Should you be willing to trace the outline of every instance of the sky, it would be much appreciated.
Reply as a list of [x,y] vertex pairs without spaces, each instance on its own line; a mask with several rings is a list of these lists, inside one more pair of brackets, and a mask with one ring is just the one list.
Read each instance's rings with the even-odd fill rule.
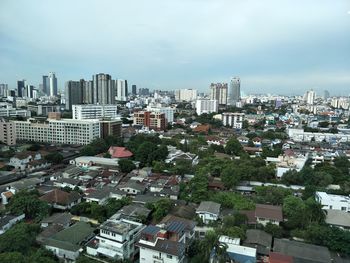
[[17,79],[25,79],[37,87],[41,81],[42,75],[46,75],[51,71],[56,72],[59,88],[63,88],[66,80],[92,79],[92,74],[109,73],[114,78],[127,79],[129,84],[135,84],[140,88],[171,90],[186,88],[196,89],[207,93],[211,82],[228,82],[232,76],[241,77],[241,89],[245,94],[256,93],[269,93],[289,95],[302,94],[307,90],[313,89],[320,94],[326,89],[333,95],[350,95],[350,0],[154,0],[0,0],[0,83],[8,83],[10,88],[15,88]]

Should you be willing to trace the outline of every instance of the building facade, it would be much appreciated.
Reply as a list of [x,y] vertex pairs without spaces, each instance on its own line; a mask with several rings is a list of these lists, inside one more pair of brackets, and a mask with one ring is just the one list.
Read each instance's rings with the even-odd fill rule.
[[232,77],[230,81],[230,105],[235,106],[237,102],[239,102],[241,98],[240,86],[241,82],[239,77]]
[[113,104],[105,105],[87,104],[83,104],[81,105],[72,105],[72,118],[78,120],[90,119],[109,118],[114,119],[118,117],[117,112],[117,105]]
[[149,129],[158,130],[165,130],[166,120],[165,115],[164,113],[145,111],[134,112],[133,124],[136,125],[143,125],[144,127],[148,127]]
[[7,145],[12,145],[16,144],[16,136],[15,127],[14,123],[3,120],[5,119],[0,119],[0,142],[1,142]]
[[109,74],[99,73],[100,74],[93,75],[93,104],[115,104],[115,82],[111,77]]
[[216,100],[204,99],[200,99],[196,101],[196,111],[197,115],[200,115],[204,113],[210,114],[208,113],[218,112],[218,101]]
[[224,126],[228,126],[237,129],[242,129],[243,125],[244,118],[245,114],[243,113],[238,113],[224,112],[222,115],[222,121]]
[[62,119],[56,118],[58,119],[48,119],[44,122],[40,122],[33,119],[29,119],[26,121],[14,121],[16,132],[16,136],[17,140],[40,142],[63,144],[77,144],[84,145],[88,144],[93,140],[100,137],[100,124],[99,120],[84,120]]
[[116,100],[121,101],[127,101],[128,89],[127,80],[117,79],[116,82]]
[[189,89],[180,89],[175,91],[175,100],[178,102],[186,101],[187,102],[193,101],[197,99],[197,90]]
[[146,108],[148,111],[160,113],[165,113],[166,123],[173,123],[174,121],[174,115],[175,109],[170,107],[151,107],[149,106]]
[[57,80],[56,76],[54,72],[50,72],[48,76],[49,82],[49,94],[47,95],[52,96],[57,96],[58,93]]
[[210,99],[213,100],[217,100],[219,105],[227,105],[228,95],[228,84],[226,83],[211,83],[210,88],[211,93],[210,94]]

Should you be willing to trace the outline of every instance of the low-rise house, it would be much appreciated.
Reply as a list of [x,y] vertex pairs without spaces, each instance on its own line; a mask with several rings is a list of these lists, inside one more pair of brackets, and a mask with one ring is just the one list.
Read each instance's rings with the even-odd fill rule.
[[147,208],[140,204],[132,204],[125,206],[119,210],[115,216],[118,218],[124,218],[130,220],[139,222],[147,219],[149,216],[151,212],[151,210]]
[[108,151],[108,152],[111,156],[111,158],[129,158],[133,156],[133,153],[130,151],[125,147],[121,147],[111,146]]
[[221,205],[217,203],[210,201],[202,201],[199,206],[196,210],[196,214],[200,217],[205,224],[216,221],[219,217],[220,215],[220,211]]
[[194,221],[172,215],[166,215],[158,225],[159,226],[164,229],[168,231],[172,231],[172,228],[176,227],[180,228],[180,225],[184,227],[185,241],[184,241],[186,245],[190,244],[194,238],[195,234],[195,228],[196,224]]
[[319,202],[324,210],[338,210],[346,212],[350,212],[350,197],[348,196],[336,195],[332,194],[328,194],[325,192],[316,192],[315,197],[316,201]]
[[47,160],[43,159],[39,159],[41,160],[34,160],[28,163],[27,168],[27,169],[29,172],[41,170],[48,168],[51,165]]
[[132,180],[129,180],[129,181],[123,184],[120,184],[117,188],[120,190],[125,192],[130,195],[136,195],[145,193],[146,187],[145,185]]
[[87,223],[83,222],[78,222],[74,224],[74,225],[55,234],[53,236],[42,241],[45,248],[53,252],[53,254],[62,259],[75,261],[78,258],[83,246],[93,237],[93,233],[94,229]]
[[[226,246],[226,252],[230,262],[242,262],[246,263],[250,262],[251,263],[256,262],[257,254],[256,249],[254,248],[243,246],[240,245],[240,239],[238,238],[232,238],[223,235],[219,237],[219,242],[224,245]],[[217,257],[216,252],[217,251],[213,250],[210,257],[210,263],[218,263],[220,262]]]
[[329,209],[324,211],[326,211],[326,217],[325,222],[329,225],[333,227],[337,227],[346,230],[350,230],[350,213],[344,211],[338,210],[331,210]]
[[79,187],[81,185],[81,181],[79,179],[69,178],[62,178],[54,182],[53,185],[54,187],[63,188],[67,187],[73,190],[74,189],[77,187]]
[[66,228],[70,226],[72,222],[72,218],[73,216],[69,213],[65,212],[63,213],[56,213],[48,217],[44,218],[41,222],[41,227],[44,228],[54,225],[58,225],[64,227],[62,228]]
[[10,160],[9,165],[14,167],[19,170],[25,170],[28,166],[29,163],[35,160],[41,160],[41,154],[38,152],[31,152],[27,151],[29,152],[24,152],[18,153],[14,156],[10,158]]
[[275,206],[271,205],[257,204],[255,209],[255,213],[256,223],[259,224],[266,226],[267,223],[278,225],[283,221],[283,217],[282,208],[281,206]]
[[22,215],[5,215],[1,217],[0,218],[0,235],[4,233],[12,227],[13,225],[22,220],[25,218],[25,214],[21,214]]
[[264,231],[256,229],[248,229],[246,232],[246,238],[243,245],[251,247],[256,248],[257,252],[257,254],[265,256],[268,256],[270,252],[272,243],[272,236]]
[[113,259],[118,259],[123,260],[128,259],[133,260],[135,255],[138,253],[138,247],[135,247],[135,244],[139,238],[141,232],[144,227],[141,223],[136,222],[124,219],[118,220],[108,220],[102,224],[99,228],[99,234],[87,244],[87,254],[94,256],[100,256],[107,257]]
[[8,204],[10,200],[13,196],[15,192],[13,189],[11,190],[9,190],[1,193],[2,206],[3,205],[4,205]]
[[330,253],[327,247],[320,246],[314,245],[301,242],[284,239],[276,239],[275,237],[273,251],[283,255],[285,255],[293,257],[293,262],[303,262],[324,263],[328,263],[332,262]]
[[56,189],[40,197],[40,199],[47,202],[53,207],[57,209],[64,210],[70,209],[71,208],[75,205],[81,202],[81,197],[79,193],[74,191],[70,192],[70,193],[63,191],[59,189]]
[[173,236],[174,240],[169,240],[169,233],[165,230],[153,225],[148,225],[141,233],[141,237],[139,241],[136,245],[140,248],[140,263],[156,262],[169,263],[183,263],[185,259],[185,243],[176,241],[177,236],[175,235]]
[[274,252],[270,252],[269,257],[269,263],[293,263],[293,257]]

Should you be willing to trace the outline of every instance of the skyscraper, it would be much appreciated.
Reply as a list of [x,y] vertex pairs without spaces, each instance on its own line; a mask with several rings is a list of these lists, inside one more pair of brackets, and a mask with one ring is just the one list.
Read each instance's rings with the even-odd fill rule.
[[211,83],[210,88],[211,93],[210,98],[212,100],[217,100],[219,105],[227,105],[228,91],[228,84],[226,83]]
[[52,96],[57,96],[57,79],[54,72],[50,72],[48,77],[49,81],[49,94],[47,95]]
[[93,103],[96,104],[115,104],[115,83],[114,81],[109,74],[99,73],[100,74],[93,75]]
[[137,95],[137,86],[136,85],[132,85],[132,95]]
[[324,90],[324,100],[327,100],[330,96],[330,94],[328,90]]
[[82,103],[87,104],[92,104],[93,102],[93,81],[86,81],[83,79],[81,79],[80,82],[80,84],[82,88]]
[[311,90],[306,92],[305,97],[307,105],[308,104],[313,105],[316,97],[316,95],[315,90],[314,92],[311,88]]
[[23,97],[26,84],[26,80],[20,80],[18,81],[17,82],[17,96],[19,97]]
[[42,90],[45,95],[49,95],[49,92],[50,88],[49,90],[50,84],[49,79],[47,75],[43,75]]
[[7,97],[8,95],[8,84],[0,84],[0,97]]
[[230,105],[236,105],[236,103],[240,101],[241,97],[240,88],[240,78],[238,77],[232,77],[230,81]]
[[65,96],[66,102],[65,109],[71,111],[72,109],[72,105],[77,104],[82,104],[83,102],[83,91],[81,83],[81,81],[67,81],[65,84]]
[[118,79],[116,81],[116,96],[118,101],[125,101],[127,100],[127,96],[128,92],[127,82],[126,80]]

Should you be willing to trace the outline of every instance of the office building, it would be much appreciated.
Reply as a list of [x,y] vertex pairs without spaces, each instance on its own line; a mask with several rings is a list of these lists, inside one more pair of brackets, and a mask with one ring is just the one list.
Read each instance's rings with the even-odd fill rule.
[[107,105],[87,104],[83,104],[81,105],[72,105],[72,118],[77,120],[92,119],[109,118],[114,119],[118,117],[117,112],[117,105],[113,104]]
[[132,85],[132,95],[137,95],[137,86],[136,85]]
[[78,104],[82,104],[83,102],[83,90],[80,81],[67,81],[65,85],[65,96],[66,102],[65,106],[66,110],[71,111],[72,111],[72,105]]
[[99,230],[99,234],[88,243],[86,249],[88,254],[94,256],[101,256],[116,260],[133,260],[135,255],[139,252],[139,248],[134,246],[139,239],[142,229],[145,227],[140,223],[124,219],[110,219],[100,225]]
[[219,105],[220,106],[227,105],[228,95],[228,84],[226,83],[211,83],[210,88],[210,99],[213,100],[217,100]]
[[93,99],[93,81],[85,81],[83,78],[82,80],[81,78],[80,83],[82,90],[82,103],[85,104],[92,104],[94,100]]
[[174,121],[174,117],[175,109],[170,107],[153,107],[149,106],[146,108],[147,110],[148,111],[160,113],[165,113],[166,123],[173,123]]
[[21,80],[17,81],[17,97],[23,97],[24,93],[24,91],[26,84],[26,80]]
[[115,82],[111,77],[109,74],[99,73],[100,74],[93,75],[93,104],[115,104]]
[[0,97],[7,97],[8,95],[8,84],[0,84]]
[[245,114],[243,113],[238,113],[224,112],[222,115],[222,121],[224,126],[228,126],[233,128],[236,129],[242,129],[243,125],[244,118]]
[[188,102],[193,101],[197,99],[197,90],[189,89],[180,89],[175,91],[175,100],[178,102],[184,102],[182,101]]
[[147,127],[152,130],[165,130],[165,126],[166,122],[165,115],[164,113],[145,111],[134,112],[133,124],[136,125],[141,125],[145,127]]
[[29,110],[32,112],[35,112],[37,116],[48,116],[48,113],[53,112],[60,112],[60,107],[59,105],[45,104],[39,104],[35,105],[28,105],[27,108]]
[[326,100],[330,97],[330,94],[328,90],[324,90],[324,95],[323,99]]
[[16,136],[15,127],[14,123],[10,122],[7,121],[2,118],[0,118],[0,142],[5,144],[8,145],[12,145],[16,144]]
[[238,77],[232,77],[230,81],[230,105],[235,106],[237,102],[239,102],[241,98],[240,84],[240,78]]
[[15,125],[17,140],[62,144],[77,144],[84,145],[88,144],[96,138],[100,138],[100,124],[99,120],[83,120],[65,119],[61,119],[58,113],[53,114],[50,114],[48,119],[44,121],[41,121],[33,119],[29,119],[26,121],[12,121]]
[[45,95],[49,95],[50,88],[48,87],[50,87],[50,83],[49,79],[47,75],[45,75],[41,78],[43,78],[42,86],[42,90]]
[[196,100],[196,111],[197,115],[200,115],[204,113],[210,114],[208,113],[218,112],[218,102],[217,100],[203,99],[198,99],[200,100]]
[[144,96],[148,96],[150,93],[148,88],[140,88],[139,91],[139,95]]
[[57,96],[58,92],[57,85],[57,79],[54,72],[50,72],[48,76],[49,84],[49,93],[48,95],[52,97]]
[[128,91],[127,80],[117,79],[116,82],[116,100],[119,101],[127,101],[127,100]]

